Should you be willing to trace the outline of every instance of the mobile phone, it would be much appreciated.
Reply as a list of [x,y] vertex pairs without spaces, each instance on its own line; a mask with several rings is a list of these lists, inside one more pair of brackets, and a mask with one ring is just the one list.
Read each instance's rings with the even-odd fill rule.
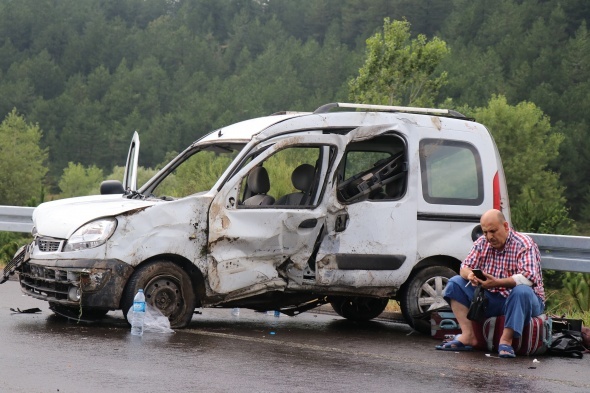
[[483,281],[486,281],[487,279],[485,275],[483,273],[481,269],[472,269],[472,271],[477,278]]

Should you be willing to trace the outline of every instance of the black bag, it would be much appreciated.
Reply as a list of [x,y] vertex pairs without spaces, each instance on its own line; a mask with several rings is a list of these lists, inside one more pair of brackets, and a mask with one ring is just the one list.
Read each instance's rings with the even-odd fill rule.
[[548,350],[548,354],[556,356],[578,358],[582,358],[585,351],[583,344],[582,336],[581,332],[572,330],[563,330],[563,331],[556,333],[552,336],[552,341]]
[[566,330],[575,331],[580,332],[582,329],[583,321],[579,319],[568,319],[564,316],[558,317],[552,316],[552,329],[553,333],[557,333]]
[[488,302],[488,300],[485,295],[485,291],[480,284],[475,290],[475,291],[467,316],[469,320],[480,322],[486,318],[486,313]]

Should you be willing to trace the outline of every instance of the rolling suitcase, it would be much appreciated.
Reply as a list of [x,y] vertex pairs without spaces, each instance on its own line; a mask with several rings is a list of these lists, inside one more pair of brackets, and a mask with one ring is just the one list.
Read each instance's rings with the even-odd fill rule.
[[[552,329],[551,328],[551,320],[544,313],[531,319],[530,323],[524,327],[521,337],[513,339],[512,346],[517,355],[540,355],[546,352],[551,342]],[[495,352],[498,352],[498,346],[504,327],[505,315],[499,316],[486,319],[483,323],[474,323],[474,329],[478,339],[477,349]]]

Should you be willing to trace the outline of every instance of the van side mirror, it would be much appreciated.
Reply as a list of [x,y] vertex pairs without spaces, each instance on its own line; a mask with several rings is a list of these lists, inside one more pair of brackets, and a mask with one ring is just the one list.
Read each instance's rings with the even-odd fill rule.
[[121,182],[122,181],[116,180],[106,180],[101,183],[100,187],[100,191],[101,195],[112,194],[123,194],[125,191]]
[[480,237],[483,235],[483,231],[481,225],[478,224],[472,231],[471,236],[471,237],[474,242]]

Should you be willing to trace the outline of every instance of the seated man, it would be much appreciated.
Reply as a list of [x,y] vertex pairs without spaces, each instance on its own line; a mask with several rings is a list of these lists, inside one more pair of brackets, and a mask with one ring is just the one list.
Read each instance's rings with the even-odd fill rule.
[[[522,333],[524,326],[530,322],[531,318],[543,313],[545,302],[539,250],[531,238],[510,228],[501,211],[493,209],[488,211],[481,217],[480,222],[484,235],[477,240],[461,266],[460,275],[453,277],[446,286],[444,296],[449,303],[460,325],[462,333],[452,341],[435,347],[438,349],[451,351],[470,350],[477,342],[472,323],[467,317],[469,306],[477,285],[481,283],[489,300],[486,317],[505,315],[505,325],[499,344],[499,356],[507,358],[516,357],[511,345],[513,338],[518,338]],[[472,269],[482,269],[487,280],[483,281],[475,276]]]

